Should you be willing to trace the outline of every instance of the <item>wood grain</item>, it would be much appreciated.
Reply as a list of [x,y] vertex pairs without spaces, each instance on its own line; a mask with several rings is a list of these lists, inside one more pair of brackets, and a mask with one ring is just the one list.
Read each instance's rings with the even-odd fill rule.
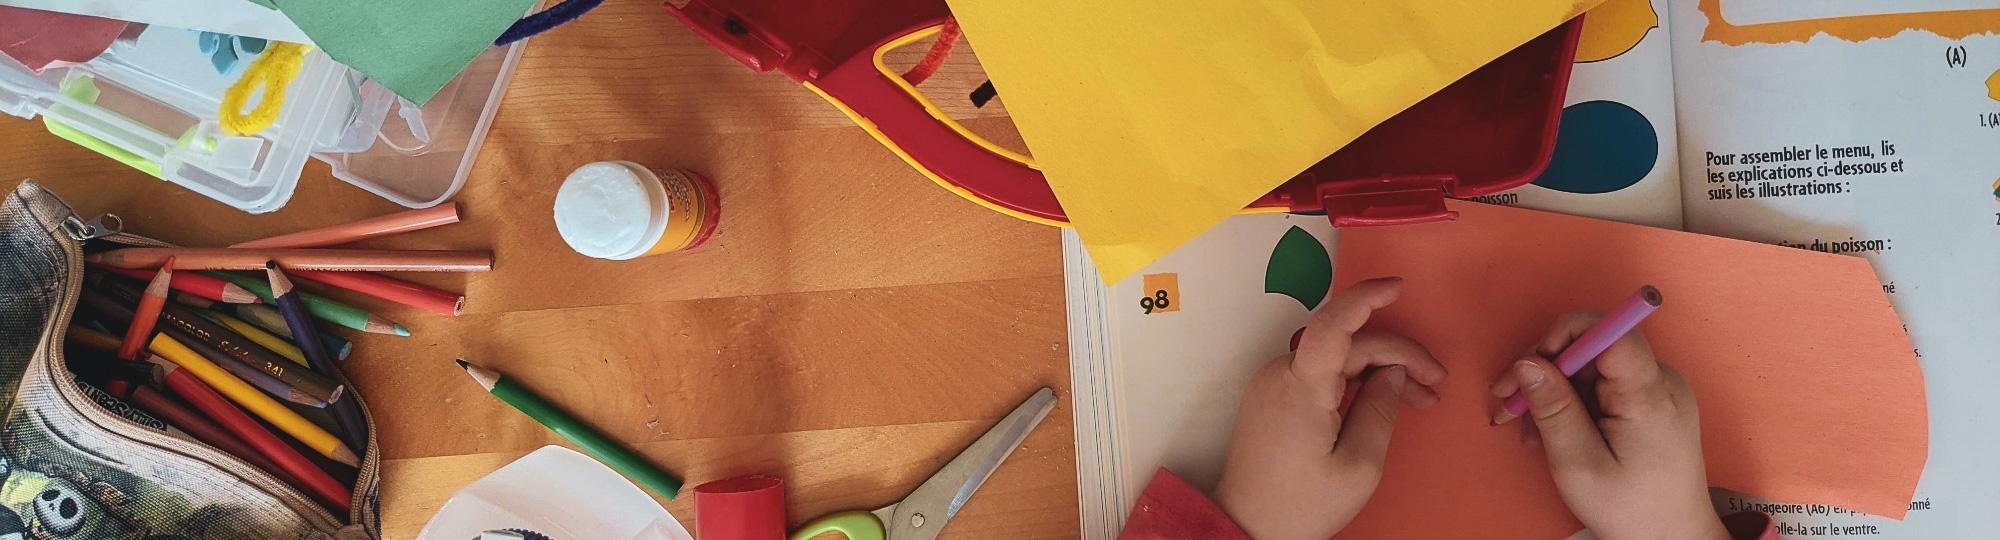
[[[947,538],[1063,538],[1078,533],[1060,255],[1056,230],[1003,217],[935,187],[826,103],[781,75],[756,75],[679,26],[652,0],[612,0],[579,21],[533,40],[520,64],[477,164],[460,197],[465,223],[351,246],[381,249],[493,249],[496,271],[477,275],[401,274],[397,277],[469,294],[466,316],[449,318],[352,294],[333,294],[410,326],[414,338],[357,334],[347,373],[370,402],[383,441],[386,538],[410,538],[454,490],[521,455],[559,439],[483,393],[449,362],[463,356],[501,370],[696,484],[739,474],[764,473],[786,477],[793,524],[836,510],[876,508],[902,497],[1038,387],[1053,386],[1065,400],[944,532]],[[401,208],[331,177],[323,163],[308,163],[291,204],[269,215],[244,214],[50,136],[38,122],[3,118],[0,132],[0,179],[38,178],[85,214],[116,213],[136,232],[186,245],[212,247],[397,211]],[[622,263],[576,256],[556,235],[550,213],[555,189],[570,169],[604,158],[699,172],[715,182],[723,199],[722,222],[714,242],[695,251]],[[998,103],[974,109],[964,97],[986,79],[963,43],[959,54],[922,88],[945,110],[994,141],[1024,149]],[[665,503],[675,516],[693,526],[692,498]],[[908,65],[924,52],[921,44],[889,55],[891,65]]]

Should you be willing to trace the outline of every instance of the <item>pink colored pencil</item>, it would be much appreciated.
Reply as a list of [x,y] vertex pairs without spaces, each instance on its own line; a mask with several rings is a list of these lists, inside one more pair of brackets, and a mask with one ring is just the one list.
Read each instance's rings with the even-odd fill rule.
[[[1609,347],[1634,329],[1663,303],[1663,295],[1651,285],[1644,285],[1633,295],[1622,302],[1597,323],[1584,332],[1558,355],[1554,362],[1566,377],[1574,375],[1606,351]],[[1518,391],[1506,400],[1502,409],[1493,420],[1494,425],[1506,423],[1527,413],[1528,403],[1525,393]]]
[[406,211],[353,222],[234,244],[231,248],[311,248],[338,245],[405,233],[460,222],[460,215],[456,202],[449,202],[433,208]]
[[484,272],[492,270],[492,253],[485,251],[406,251],[327,249],[238,249],[156,248],[134,247],[90,254],[85,262],[120,268],[151,268],[159,266],[169,257],[177,258],[177,268],[183,270],[261,270],[266,263],[274,261],[289,268],[332,271],[419,271],[442,272]]

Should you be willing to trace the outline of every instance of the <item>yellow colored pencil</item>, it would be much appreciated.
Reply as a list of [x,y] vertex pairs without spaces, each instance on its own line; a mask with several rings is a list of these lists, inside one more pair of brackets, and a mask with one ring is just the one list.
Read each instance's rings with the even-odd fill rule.
[[335,461],[357,467],[360,459],[344,442],[250,385],[219,367],[172,338],[163,333],[155,336],[149,347],[152,352],[180,367],[253,414],[265,420],[313,450]]
[[271,334],[254,325],[233,317],[211,310],[202,310],[198,314],[208,318],[241,335],[253,342],[301,366],[310,367],[301,350],[289,340]]

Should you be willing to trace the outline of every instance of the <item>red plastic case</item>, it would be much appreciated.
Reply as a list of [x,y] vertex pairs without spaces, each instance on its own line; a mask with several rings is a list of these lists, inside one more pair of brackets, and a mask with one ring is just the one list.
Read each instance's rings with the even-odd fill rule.
[[1438,221],[1456,217],[1444,209],[1443,198],[1486,195],[1525,185],[1543,173],[1552,158],[1581,23],[1581,17],[1521,46],[1382,124],[1252,204],[1251,208],[1282,208],[1294,213],[1327,213],[1336,226],[1362,226]]
[[[668,3],[665,9],[703,38],[758,72],[779,71],[822,95],[918,170],[946,188],[990,208],[1036,222],[1066,226],[1066,217],[1052,190],[1030,159],[977,138],[930,105],[929,101],[879,61],[880,52],[933,33],[950,16],[944,0],[692,0],[680,8]],[[1580,17],[1516,49],[1384,123],[1249,206],[1248,211],[1325,212],[1336,226],[1388,225],[1452,219],[1456,215],[1444,209],[1443,199],[1494,193],[1529,183],[1543,172],[1551,158],[1581,23]]]

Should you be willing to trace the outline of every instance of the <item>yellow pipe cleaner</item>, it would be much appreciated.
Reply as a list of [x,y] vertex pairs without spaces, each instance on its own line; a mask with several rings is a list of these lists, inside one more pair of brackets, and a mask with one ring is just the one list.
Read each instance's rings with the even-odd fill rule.
[[[219,119],[222,130],[228,135],[255,135],[267,129],[277,121],[282,109],[287,89],[302,69],[304,56],[311,48],[307,45],[284,42],[273,42],[271,47],[251,65],[247,67],[240,79],[225,92],[220,108]],[[261,87],[262,96],[255,108],[246,114],[242,108]]]

